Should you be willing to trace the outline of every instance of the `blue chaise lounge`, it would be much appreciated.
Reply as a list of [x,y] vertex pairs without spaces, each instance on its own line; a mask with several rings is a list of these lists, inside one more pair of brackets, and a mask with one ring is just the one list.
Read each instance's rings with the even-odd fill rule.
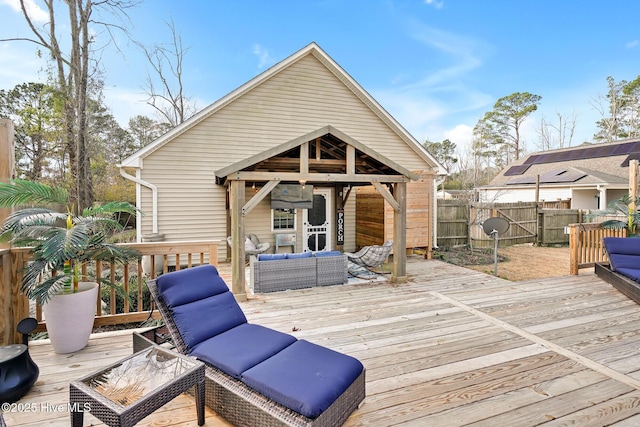
[[640,304],[640,238],[630,238],[604,237],[603,243],[609,259],[609,263],[596,263],[595,268],[596,274],[628,297]]
[[150,282],[149,287],[178,351],[197,358],[206,363],[206,405],[235,425],[257,426],[278,425],[315,426],[340,426],[359,405],[365,397],[365,371],[361,362],[352,357],[272,329],[249,323],[237,302],[214,266],[204,265],[165,274]]

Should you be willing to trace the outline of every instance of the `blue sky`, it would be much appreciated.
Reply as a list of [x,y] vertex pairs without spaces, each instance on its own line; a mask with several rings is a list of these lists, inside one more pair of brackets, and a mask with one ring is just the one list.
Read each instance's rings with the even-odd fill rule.
[[[539,109],[526,123],[524,135],[527,151],[536,151],[537,134],[535,130],[542,116],[552,122],[557,112],[565,116],[578,115],[573,146],[591,139],[600,116],[593,102],[607,93],[606,76],[612,76],[616,81],[633,79],[640,75],[640,2],[616,0],[607,2],[590,0],[272,0],[147,0],[130,12],[132,38],[147,44],[170,42],[170,34],[164,22],[172,19],[188,50],[185,60],[184,80],[186,92],[203,108],[311,42],[316,42],[418,140],[440,141],[448,137],[463,151],[470,141],[472,128],[498,98],[517,92],[530,92],[542,96]],[[104,99],[123,126],[135,114],[153,115],[142,92],[147,70],[146,62],[135,45],[120,39],[124,55],[107,50],[102,55],[106,83]],[[36,56],[35,46],[22,42],[0,42],[0,89],[8,89],[23,82],[43,80],[42,63]],[[0,0],[0,39],[31,35],[15,7],[19,0]]]

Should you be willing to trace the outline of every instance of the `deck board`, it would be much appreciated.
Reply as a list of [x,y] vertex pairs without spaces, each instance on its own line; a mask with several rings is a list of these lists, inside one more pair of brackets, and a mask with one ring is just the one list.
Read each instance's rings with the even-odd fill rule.
[[[513,283],[493,276],[439,262],[410,257],[407,269],[409,282],[398,285],[383,282],[288,291],[252,297],[241,305],[250,322],[258,323],[358,357],[367,368],[366,398],[362,406],[347,420],[346,426],[437,425],[511,426],[558,425],[613,425],[619,427],[640,425],[640,307],[592,273]],[[87,348],[72,355],[56,355],[47,343],[31,343],[31,353],[42,372],[37,384],[21,402],[45,407],[68,402],[68,382],[132,353],[130,331],[94,335]],[[194,399],[184,394],[142,421],[141,426],[169,425],[196,426]],[[69,414],[42,410],[35,413],[4,413],[8,426],[49,425],[69,425]],[[206,426],[225,426],[226,422],[207,409]],[[84,425],[103,425],[87,414]]]

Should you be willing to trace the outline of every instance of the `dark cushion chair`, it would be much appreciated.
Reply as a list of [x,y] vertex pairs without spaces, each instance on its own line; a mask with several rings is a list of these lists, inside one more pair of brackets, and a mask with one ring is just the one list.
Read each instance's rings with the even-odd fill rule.
[[607,252],[612,270],[624,276],[636,281],[640,282],[640,238],[627,238],[607,237],[603,239],[604,246]]
[[206,404],[235,425],[282,425],[282,419],[289,419],[291,425],[341,425],[364,399],[364,367],[358,360],[352,357],[272,329],[249,323],[237,302],[214,266],[206,265],[165,274],[150,282],[149,287],[179,352],[198,358],[207,364]]

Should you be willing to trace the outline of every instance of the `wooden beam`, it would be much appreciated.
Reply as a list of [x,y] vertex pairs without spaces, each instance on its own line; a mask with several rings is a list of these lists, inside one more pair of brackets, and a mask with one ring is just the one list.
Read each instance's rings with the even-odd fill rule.
[[352,187],[348,187],[345,191],[343,188],[344,193],[343,196],[343,203],[342,201],[343,206],[346,205],[347,202],[352,189]]
[[321,138],[319,137],[317,137],[315,141],[316,143],[316,160],[319,161],[321,160]]
[[[0,182],[7,183],[10,179],[15,178],[14,145],[14,125],[12,121],[8,119],[0,119]],[[0,224],[3,224],[12,211],[12,208],[8,207],[0,207]],[[0,248],[8,248],[10,244],[6,243],[0,243]]]
[[388,175],[366,174],[343,174],[321,173],[312,173],[302,174],[295,172],[261,172],[243,171],[232,174],[227,177],[227,181],[268,181],[275,180],[296,182],[303,180],[310,183],[315,182],[369,183],[373,181],[390,183],[403,182],[408,182],[412,179],[403,175]]
[[239,301],[246,301],[247,297],[245,287],[245,246],[244,219],[242,215],[242,209],[245,198],[245,182],[241,181],[232,181],[230,188],[231,231],[231,236],[232,240],[231,245],[232,285],[231,290],[235,297]]
[[630,160],[629,165],[629,192],[631,200],[630,210],[636,210],[635,201],[638,196],[638,170],[639,160]]
[[347,145],[346,150],[346,174],[349,175],[355,175],[355,162],[356,156],[355,149],[356,148],[351,145]]
[[242,216],[246,216],[252,209],[270,193],[272,189],[278,185],[279,181],[275,180],[273,181],[269,181],[242,207]]
[[300,173],[303,174],[307,174],[309,171],[309,144],[310,143],[306,142],[300,145]]
[[387,188],[378,182],[372,181],[373,186],[378,190],[383,197],[392,207],[396,213],[396,215],[400,211],[401,207],[398,201],[394,197],[388,190]]
[[399,209],[394,212],[394,230],[393,253],[393,266],[392,281],[398,283],[407,282],[406,265],[407,260],[406,253],[406,183],[399,183],[395,185],[395,192]]

